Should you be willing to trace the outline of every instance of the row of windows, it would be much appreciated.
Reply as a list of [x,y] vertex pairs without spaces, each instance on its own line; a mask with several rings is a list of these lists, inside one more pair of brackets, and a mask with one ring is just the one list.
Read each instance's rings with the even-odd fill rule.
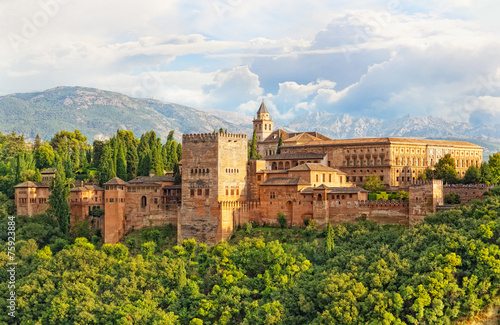
[[[366,152],[370,152],[371,149],[365,149],[360,149],[359,152],[363,153],[361,152],[365,152],[363,151],[366,150]],[[377,152],[377,148],[374,148],[373,151],[376,152]],[[352,152],[357,153],[357,150],[355,149],[352,150],[354,151]],[[351,153],[350,152],[349,148],[348,150],[346,150],[347,153]],[[381,148],[381,152],[385,151],[384,150],[384,148]]]
[[195,193],[198,196],[204,196],[202,195],[209,196],[210,194],[210,190],[208,189],[191,189],[190,192],[190,196],[195,196]]
[[227,168],[225,170],[226,173],[239,173],[239,169]]
[[124,198],[106,198],[106,202],[115,203],[113,202],[121,203],[119,202],[123,203],[124,202]]
[[[45,198],[39,198],[38,201],[39,204],[43,204],[47,202],[47,199]],[[26,204],[27,202],[27,198],[19,198],[19,203],[22,204]],[[29,201],[29,203],[33,203],[33,204],[37,203],[37,199],[35,198],[30,198]]]
[[365,159],[354,159],[346,158],[346,161],[343,163],[347,166],[371,166],[382,165],[383,163],[383,159],[376,159],[372,160],[368,159],[364,160]]
[[230,196],[239,195],[239,188],[233,189],[235,188],[231,188],[230,191],[227,187],[225,190],[226,196],[232,195]]
[[[332,174],[329,174],[328,177],[328,182],[332,183]],[[326,182],[326,176],[323,172],[322,177],[322,182]],[[340,183],[343,183],[343,179],[342,176],[339,176],[338,178]],[[316,182],[317,182],[321,181],[319,180],[319,176],[317,173],[316,176]]]
[[191,169],[191,174],[207,174],[209,173],[209,169],[207,168],[205,169]]

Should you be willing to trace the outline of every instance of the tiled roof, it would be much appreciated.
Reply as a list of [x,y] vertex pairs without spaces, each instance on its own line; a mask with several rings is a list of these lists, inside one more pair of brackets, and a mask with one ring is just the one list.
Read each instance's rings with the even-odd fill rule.
[[267,138],[263,140],[263,142],[274,143],[274,142],[277,143],[279,142],[280,135],[282,136],[283,140],[288,139],[288,132],[285,131],[281,129],[276,129],[278,130],[273,131]]
[[39,187],[44,188],[42,187],[48,188],[49,186],[49,184],[41,182],[37,182],[27,181],[14,186],[14,188],[35,188]]
[[139,176],[129,181],[128,183],[133,183],[152,182],[167,182],[174,181],[174,177],[170,175],[157,175],[153,176]]
[[94,185],[85,185],[81,186],[75,187],[71,189],[72,192],[76,192],[92,190],[97,191],[103,191],[104,189],[98,186]]
[[279,177],[281,178],[273,178],[269,179],[260,185],[262,186],[281,185],[290,186],[295,185],[293,186],[302,185],[310,185],[310,183],[304,179],[300,177],[289,177],[283,178]]
[[[324,187],[327,188],[329,194],[341,194],[362,193],[367,193],[369,192],[363,189],[364,188],[356,187],[328,187]],[[315,188],[316,189],[320,187],[309,187],[302,190],[301,193],[313,193]],[[323,184],[320,186],[324,186]]]
[[289,172],[292,171],[322,171],[335,172],[340,175],[345,175],[345,173],[340,171],[340,170],[329,167],[319,163],[306,163],[299,165],[288,170]]
[[269,114],[269,112],[263,100],[262,102],[257,113],[258,114],[266,113]]
[[47,168],[43,170],[39,173],[44,174],[55,174],[57,170],[53,168]]
[[161,184],[157,183],[140,182],[136,182],[132,183],[129,182],[127,185],[127,187],[161,187]]
[[127,183],[121,179],[117,177],[114,177],[114,178],[110,180],[106,183],[103,185],[126,185]]
[[321,141],[321,139],[307,133],[301,133],[295,136],[291,137],[290,137],[286,140],[284,140],[285,143],[292,142],[304,142],[317,141]]
[[289,139],[295,137],[305,134],[306,134],[313,137],[319,139],[313,142],[320,141],[333,141],[332,139],[321,134],[317,132],[288,132],[281,129],[278,129],[274,131],[265,139],[264,138],[264,142],[268,142],[273,143],[275,142],[278,143],[280,135],[282,135],[282,138],[284,142]]
[[301,159],[322,159],[328,154],[324,153],[282,153],[284,154],[279,154],[271,155],[264,157],[263,160],[280,160]]
[[164,188],[162,189],[181,189],[182,185],[166,185],[162,187]]
[[304,144],[297,145],[294,147],[307,146],[320,146],[353,145],[378,144],[412,144],[444,146],[471,147],[470,148],[480,149],[483,147],[468,142],[441,140],[418,139],[408,138],[384,137],[379,138],[366,138],[346,139],[330,140],[316,141]]

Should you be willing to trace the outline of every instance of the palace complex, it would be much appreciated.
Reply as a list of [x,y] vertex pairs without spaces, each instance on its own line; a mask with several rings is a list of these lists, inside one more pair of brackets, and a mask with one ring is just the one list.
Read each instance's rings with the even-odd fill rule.
[[[92,184],[78,184],[70,191],[71,226],[86,219],[94,228],[102,228],[105,243],[116,243],[128,230],[163,225],[171,223],[177,226],[179,242],[192,237],[211,244],[229,238],[237,226],[245,222],[276,223],[279,211],[286,215],[290,225],[301,226],[306,218],[322,226],[329,221],[333,223],[356,220],[359,216],[384,224],[414,225],[443,204],[443,185],[441,180],[419,181],[418,177],[427,168],[431,168],[448,152],[455,161],[459,175],[463,176],[468,167],[482,165],[482,147],[464,142],[399,138],[331,139],[317,132],[290,133],[280,129],[274,130],[273,121],[263,101],[253,122],[257,138],[257,149],[262,159],[248,161],[248,139],[246,135],[221,133],[183,135],[182,183],[175,186],[173,176],[161,175],[136,178],[127,182],[117,178],[110,179],[102,188]],[[32,215],[46,211],[50,184],[54,170],[45,170],[41,183],[25,182],[14,186],[18,214]],[[377,176],[391,191],[403,190],[409,193],[409,201],[368,201],[368,192],[359,186],[371,175]],[[103,217],[92,212],[98,208],[105,211]],[[280,136],[283,142],[278,155],[277,150]]]

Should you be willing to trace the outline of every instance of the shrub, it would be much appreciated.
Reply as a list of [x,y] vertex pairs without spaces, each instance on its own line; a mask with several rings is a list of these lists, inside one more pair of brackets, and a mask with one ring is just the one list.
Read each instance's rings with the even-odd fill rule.
[[286,214],[285,214],[280,211],[279,213],[278,211],[278,222],[280,225],[282,229],[287,227],[287,218]]
[[455,193],[450,193],[444,197],[444,203],[449,204],[459,204],[461,203],[461,199],[459,195]]

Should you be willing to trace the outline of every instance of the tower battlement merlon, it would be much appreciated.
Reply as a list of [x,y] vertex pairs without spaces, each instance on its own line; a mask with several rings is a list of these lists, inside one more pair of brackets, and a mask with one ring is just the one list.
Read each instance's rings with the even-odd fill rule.
[[220,133],[216,132],[218,133],[210,133],[188,134],[183,134],[182,139],[183,143],[189,142],[208,141],[215,141],[219,138],[226,138],[247,139],[247,135],[243,134],[224,133]]

